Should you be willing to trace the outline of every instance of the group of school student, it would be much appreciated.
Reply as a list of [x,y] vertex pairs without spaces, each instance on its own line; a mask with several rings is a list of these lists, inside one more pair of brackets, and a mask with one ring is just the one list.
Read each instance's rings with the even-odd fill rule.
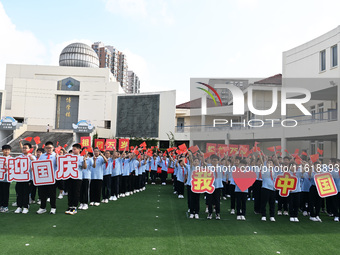
[[[98,148],[94,148],[92,153],[86,151],[82,157],[82,146],[79,144],[74,144],[68,153],[63,148],[58,154],[54,151],[54,147],[53,143],[49,141],[44,144],[44,148],[40,148],[36,145],[34,149],[30,143],[24,143],[20,139],[20,145],[22,152],[21,157],[27,157],[29,160],[29,165],[30,181],[20,182],[16,182],[15,186],[16,196],[16,201],[11,205],[17,207],[14,213],[19,213],[28,214],[30,202],[35,204],[35,194],[37,188],[39,198],[38,203],[41,207],[35,212],[38,214],[46,213],[47,202],[50,202],[51,207],[50,214],[56,214],[56,190],[60,190],[58,198],[62,199],[64,194],[68,196],[68,207],[65,213],[72,215],[77,213],[77,210],[87,210],[91,206],[99,206],[101,202],[106,204],[110,201],[115,201],[119,198],[126,197],[145,190],[145,186],[148,180],[148,174],[150,169],[157,169],[151,173],[152,184],[155,184],[156,172],[162,160],[155,160],[159,157],[144,154],[141,152],[138,156],[134,153],[124,151],[121,153],[117,151],[109,151],[101,152]],[[48,159],[52,160],[53,169],[55,173],[57,169],[58,156],[67,154],[72,154],[78,157],[78,167],[79,173],[78,178],[70,178],[66,180],[57,180],[55,184],[51,185],[44,185],[35,187],[32,181],[31,162],[37,160],[44,160]],[[10,183],[5,172],[5,179],[0,182],[0,212],[9,212],[8,206],[10,191]],[[3,156],[6,157],[5,169],[8,171],[7,159],[11,158],[11,145],[3,145],[2,150]],[[162,175],[163,185],[167,176]],[[154,166],[157,161],[156,168]]]
[[[221,197],[226,201],[228,196],[230,199],[230,215],[236,214],[236,220],[246,220],[247,204],[247,200],[253,200],[254,214],[261,215],[261,221],[267,221],[267,211],[269,208],[269,220],[275,223],[275,214],[279,216],[289,216],[289,222],[299,222],[299,211],[304,216],[308,216],[311,221],[318,222],[322,222],[320,215],[320,211],[333,218],[335,222],[339,222],[340,204],[340,192],[336,195],[325,198],[321,198],[318,193],[314,179],[314,175],[319,173],[330,172],[338,191],[340,191],[340,173],[338,167],[340,164],[340,159],[331,158],[326,168],[320,168],[320,161],[312,162],[309,158],[301,156],[304,160],[298,165],[291,154],[282,158],[275,155],[267,156],[261,151],[256,153],[249,157],[243,158],[235,155],[231,156],[220,157],[214,154],[205,159],[203,153],[196,153],[193,155],[189,150],[186,155],[178,155],[175,160],[170,157],[171,164],[175,167],[173,176],[174,184],[174,193],[180,198],[184,198],[184,186],[187,186],[187,194],[189,218],[199,219],[200,199],[200,194],[191,192],[191,175],[196,167],[213,166],[215,176],[214,183],[215,190],[212,194],[204,193],[206,207],[207,219],[212,219],[214,210],[217,221],[221,218],[220,213],[221,209],[220,204]],[[286,171],[297,178],[297,182],[296,189],[290,192],[288,197],[281,197],[278,190],[275,189],[275,180],[278,175],[282,175]],[[242,191],[235,182],[233,178],[232,172],[236,169],[241,167],[250,169],[256,173],[256,180],[251,187]],[[277,203],[277,213],[274,212]]]

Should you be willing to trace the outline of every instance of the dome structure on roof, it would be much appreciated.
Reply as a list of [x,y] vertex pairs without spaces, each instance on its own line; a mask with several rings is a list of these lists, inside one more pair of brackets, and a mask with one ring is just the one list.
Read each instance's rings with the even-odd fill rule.
[[59,65],[62,66],[84,67],[88,67],[97,68],[99,67],[99,59],[95,51],[89,46],[83,43],[72,43],[64,48],[61,53],[59,59]]

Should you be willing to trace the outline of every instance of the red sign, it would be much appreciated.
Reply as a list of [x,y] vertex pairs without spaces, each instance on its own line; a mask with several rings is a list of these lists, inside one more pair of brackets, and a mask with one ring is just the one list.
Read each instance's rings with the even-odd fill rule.
[[230,151],[229,152],[229,156],[232,156],[238,153],[238,145],[231,144],[229,145]]
[[318,193],[321,198],[332,196],[337,194],[338,193],[337,188],[334,182],[334,180],[331,174],[329,173],[322,173],[320,174],[316,174],[314,177],[315,182],[318,192]]
[[129,139],[119,139],[119,151],[121,151],[128,150],[129,148]]
[[89,136],[85,136],[87,137],[81,137],[80,139],[80,143],[82,147],[91,147],[91,137]]
[[290,175],[290,173],[286,172],[282,175],[277,176],[275,183],[275,189],[279,190],[279,195],[282,197],[288,197],[290,192],[291,191],[295,190],[297,185],[297,178],[294,176]]
[[104,151],[105,149],[105,139],[95,139],[94,143],[94,147],[99,147],[97,148],[101,151]]
[[249,145],[239,145],[239,149],[240,155],[241,155],[245,156],[249,150]]
[[65,180],[70,178],[77,179],[79,175],[78,164],[78,157],[74,155],[64,155],[58,157],[58,168],[55,174],[56,176],[56,180]]
[[208,192],[206,193],[212,194],[213,193],[215,189],[214,184],[214,173],[212,172],[208,169],[197,169],[192,172],[191,187],[192,192],[197,193],[203,193]]
[[105,149],[109,151],[113,151],[116,150],[116,139],[106,139],[105,145]]
[[216,150],[217,144],[213,143],[207,143],[206,146],[206,153],[216,153]]
[[38,160],[36,161],[32,161],[32,168],[33,182],[35,186],[48,185],[54,184],[55,182],[54,172],[53,167],[52,160]]

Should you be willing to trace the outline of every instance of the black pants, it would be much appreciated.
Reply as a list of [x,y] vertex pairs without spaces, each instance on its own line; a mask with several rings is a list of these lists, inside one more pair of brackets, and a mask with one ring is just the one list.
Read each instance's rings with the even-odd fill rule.
[[289,213],[290,217],[298,217],[298,213],[300,201],[300,192],[296,192],[292,193],[292,191],[289,195],[288,199],[289,205]]
[[221,190],[219,187],[217,190],[216,188],[212,194],[207,193],[206,197],[208,208],[209,213],[210,215],[213,211],[213,205],[215,205],[216,214],[219,214],[220,212],[220,198]]
[[282,211],[283,208],[284,211],[288,211],[288,198],[286,197],[281,197],[279,194],[278,196],[278,211]]
[[90,202],[96,202],[100,203],[101,193],[103,180],[95,179],[90,181]]
[[119,177],[119,192],[120,194],[125,193],[123,190],[123,177],[121,174]]
[[161,178],[161,182],[164,183],[166,182],[167,176],[167,171],[163,171],[162,169]]
[[310,216],[313,217],[319,216],[321,205],[321,199],[319,195],[318,194],[317,189],[315,185],[313,185],[310,187],[309,196],[309,202]]
[[134,183],[133,187],[134,185],[133,189],[135,190],[140,189],[140,182],[139,181],[141,176],[139,175],[135,175],[134,178],[133,183]]
[[124,193],[128,192],[129,178],[129,176],[123,176],[122,179],[122,193]]
[[32,200],[35,200],[37,187],[33,184],[33,181],[29,181],[29,190],[30,196]]
[[229,186],[230,190],[229,188],[231,199],[231,209],[235,209],[235,185],[230,184]]
[[129,175],[128,180],[128,190],[126,191],[132,192],[134,188],[134,172],[133,172]]
[[10,182],[0,182],[0,206],[3,207],[8,207],[9,198],[10,190]]
[[178,195],[184,195],[184,183],[183,182],[177,181],[177,189]]
[[90,180],[88,179],[83,179],[82,182],[80,192],[80,203],[83,204],[88,204],[89,200],[89,186]]
[[241,215],[245,216],[246,212],[246,204],[248,193],[244,192],[235,192],[236,202],[237,215]]
[[150,175],[152,183],[153,182],[155,182],[157,171],[155,170],[151,170]]
[[309,205],[309,192],[301,192],[301,200],[300,198],[302,206],[300,207],[302,207],[302,211],[310,212]]
[[68,191],[68,204],[69,208],[77,208],[78,206],[80,196],[80,192],[82,181],[83,180],[70,178],[66,180],[65,184]]
[[57,180],[56,183],[57,187],[61,192],[61,190],[65,190],[65,181],[63,180]]
[[143,188],[145,185],[145,176],[144,178],[143,174],[139,175],[138,176],[139,189]]
[[111,196],[118,196],[119,194],[119,181],[121,178],[121,176],[112,176],[111,179]]
[[19,207],[28,208],[29,202],[29,191],[30,187],[29,186],[29,182],[18,182],[16,183],[17,199],[17,206]]
[[175,174],[173,177],[174,182],[173,180],[173,183],[174,191],[177,191],[177,177]]
[[109,199],[109,198],[111,194],[111,175],[104,175],[103,177],[102,194],[103,199]]
[[38,187],[39,195],[41,202],[40,208],[45,209],[46,209],[46,206],[47,198],[50,198],[50,202],[51,208],[56,208],[56,184],[52,184],[54,185],[43,185]]
[[337,193],[339,194],[330,197],[333,205],[333,210],[334,210],[333,212],[335,217],[339,217],[340,203],[340,192]]
[[191,203],[192,203],[191,198],[192,198],[191,195],[191,186],[186,185],[187,191],[187,199],[188,209],[190,210],[192,206]]
[[195,193],[191,191],[191,186],[187,186],[188,192],[188,197],[190,197],[190,205],[189,210],[190,208],[190,214],[199,214],[200,202],[200,193]]
[[262,180],[256,180],[253,186],[253,190],[254,206],[254,212],[259,213],[261,212],[261,196]]
[[266,217],[266,205],[268,201],[269,207],[270,218],[275,216],[275,191],[264,188],[261,188],[261,211],[262,217]]
[[223,184],[222,193],[222,197],[226,197],[227,195],[227,187],[228,187],[226,182],[223,181],[222,184]]
[[149,171],[145,171],[143,174],[144,178],[145,182],[144,180],[145,184],[144,182],[145,185],[148,181],[149,179]]

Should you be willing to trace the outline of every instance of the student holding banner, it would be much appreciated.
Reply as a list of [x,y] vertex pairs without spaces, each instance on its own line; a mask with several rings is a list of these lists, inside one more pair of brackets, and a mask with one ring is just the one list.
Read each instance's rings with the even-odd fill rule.
[[[93,163],[91,170],[90,194],[90,205],[93,206],[91,205],[99,206],[100,204],[100,199],[102,190],[103,176],[103,165],[104,165],[108,162],[106,157],[102,154],[100,150],[96,147],[94,150]],[[104,202],[106,203],[106,199]]]
[[30,211],[28,210],[29,204],[29,181],[30,181],[32,177],[31,172],[31,162],[37,159],[30,152],[33,146],[29,143],[25,143],[22,147],[22,153],[19,157],[28,158],[29,165],[28,163],[28,165],[29,171],[28,169],[29,175],[29,179],[26,181],[21,181],[16,183],[17,199],[17,208],[14,213],[21,213],[26,214]]
[[[41,200],[41,204],[39,210],[35,213],[40,214],[42,214],[46,212],[46,206],[47,198],[50,198],[50,202],[51,208],[50,214],[55,214],[56,212],[56,184],[54,183],[55,184],[46,185],[42,185],[38,187],[40,200]],[[45,143],[45,147],[44,148],[46,152],[40,156],[38,160],[51,160],[52,162],[53,169],[54,173],[56,172],[57,168],[57,155],[54,151],[53,153],[54,148],[53,143],[49,141]]]
[[4,177],[3,180],[0,180],[0,212],[7,213],[8,211],[8,206],[10,190],[10,183],[8,180],[8,159],[11,158],[10,154],[11,150],[11,146],[9,145],[3,145],[2,148],[2,156],[5,158],[3,162],[2,163],[5,170],[5,173],[3,173]]
[[200,159],[196,157],[195,159],[192,154],[191,151],[188,151],[189,157],[190,166],[188,170],[188,175],[186,184],[187,186],[187,191],[190,214],[189,218],[192,218],[199,219],[200,197],[200,193],[196,193],[192,192],[191,187],[192,172],[194,171],[196,167],[200,166]]
[[320,162],[316,161],[313,166],[313,171],[309,170],[309,177],[311,181],[311,186],[309,192],[309,198],[310,220],[316,222],[322,222],[322,221],[319,216],[320,212],[321,204],[321,198],[318,193],[315,182],[314,177],[317,173],[321,172],[321,169],[320,169],[316,166],[321,163]]
[[215,178],[214,183],[215,191],[211,194],[207,193],[206,195],[206,199],[208,207],[208,214],[207,219],[212,219],[213,205],[215,205],[216,215],[216,220],[220,220],[220,201],[221,189],[223,188],[222,179],[222,170],[221,166],[218,165],[219,159],[219,157],[215,154],[214,154],[210,156],[212,166],[212,170]]

